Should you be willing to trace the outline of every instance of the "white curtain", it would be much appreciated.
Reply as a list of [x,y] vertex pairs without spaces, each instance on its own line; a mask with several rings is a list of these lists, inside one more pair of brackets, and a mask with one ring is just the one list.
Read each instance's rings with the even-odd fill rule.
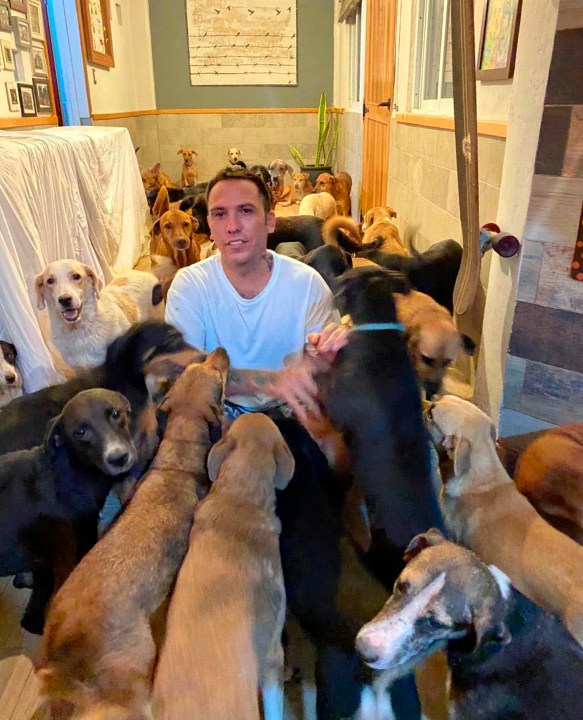
[[147,206],[133,146],[127,129],[82,126],[28,131],[0,131],[0,330],[2,337],[16,344],[26,391],[30,392],[62,379],[56,369],[41,334],[34,292],[34,276],[53,260],[73,258],[91,265],[107,283],[117,273],[131,269],[146,246],[145,225]]

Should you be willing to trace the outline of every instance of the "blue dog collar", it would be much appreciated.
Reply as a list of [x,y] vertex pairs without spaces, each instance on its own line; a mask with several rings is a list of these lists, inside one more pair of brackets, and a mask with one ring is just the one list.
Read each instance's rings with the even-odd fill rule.
[[403,332],[404,328],[403,324],[398,322],[391,322],[389,323],[365,323],[358,325],[352,326],[351,331],[378,331],[391,330]]

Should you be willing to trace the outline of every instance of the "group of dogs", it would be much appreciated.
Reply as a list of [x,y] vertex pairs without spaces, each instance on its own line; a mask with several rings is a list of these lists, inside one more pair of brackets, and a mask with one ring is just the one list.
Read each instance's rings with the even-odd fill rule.
[[[322,406],[349,467],[327,463],[303,427],[283,416],[247,415],[224,429],[222,408],[230,364],[222,348],[207,355],[185,344],[180,333],[155,315],[163,308],[163,287],[152,273],[148,282],[130,275],[103,287],[93,269],[67,260],[52,264],[34,280],[38,300],[51,314],[52,341],[59,350],[59,329],[90,317],[91,331],[74,357],[60,350],[76,375],[65,382],[12,400],[0,412],[0,572],[33,589],[21,623],[29,631],[43,634],[36,670],[47,715],[55,720],[122,720],[259,717],[257,689],[261,688],[265,719],[282,718],[284,657],[281,640],[287,606],[316,645],[318,720],[347,718],[358,710],[361,720],[385,719],[387,689],[398,708],[398,684],[427,656],[445,649],[450,670],[449,697],[451,718],[580,718],[583,686],[583,547],[583,503],[574,477],[566,483],[565,459],[577,464],[576,439],[560,429],[537,439],[520,460],[516,486],[499,460],[492,420],[470,402],[441,393],[445,370],[460,348],[472,352],[472,342],[457,332],[449,311],[460,257],[451,240],[414,255],[384,252],[379,235],[366,240],[338,220],[299,216],[279,219],[268,246],[288,253],[296,242],[334,290],[339,311],[352,319],[349,343],[317,380]],[[166,230],[167,213],[181,213],[205,235],[204,193],[186,196],[190,209],[164,209],[152,237]],[[122,512],[98,540],[100,512],[111,489],[122,499]],[[12,346],[1,343],[6,386],[19,383]],[[345,522],[351,502],[362,525],[348,529]],[[326,444],[326,428],[309,428],[322,447]],[[378,212],[364,221],[371,227],[382,219]],[[436,473],[432,447],[440,455],[440,474]],[[559,531],[568,518],[571,538]],[[93,337],[100,352],[87,350]]]

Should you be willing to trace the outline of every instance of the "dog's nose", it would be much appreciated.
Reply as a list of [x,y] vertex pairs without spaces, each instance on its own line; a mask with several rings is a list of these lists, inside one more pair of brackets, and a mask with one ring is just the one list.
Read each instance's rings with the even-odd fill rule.
[[426,396],[429,401],[439,392],[440,388],[440,384],[435,382],[425,382],[425,386]]
[[16,380],[16,375],[13,373],[9,373],[5,374],[5,379],[8,384],[13,384]]
[[368,640],[364,637],[359,637],[356,638],[355,646],[357,651],[361,656],[365,662],[369,663],[373,663],[377,662],[380,658],[379,650],[374,648]]
[[175,247],[180,250],[185,249],[188,247],[188,240],[184,239],[180,239],[180,240],[175,241]]
[[60,296],[58,299],[59,304],[63,307],[66,308],[70,306],[72,302],[72,297],[70,296]]
[[110,466],[119,468],[124,466],[127,462],[129,457],[129,452],[124,452],[122,453],[112,453],[106,457],[106,461]]

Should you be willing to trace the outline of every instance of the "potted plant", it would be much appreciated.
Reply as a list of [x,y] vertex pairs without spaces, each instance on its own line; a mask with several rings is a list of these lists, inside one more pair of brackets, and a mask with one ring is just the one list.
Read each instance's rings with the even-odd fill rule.
[[332,173],[331,158],[337,144],[340,120],[338,114],[331,112],[327,105],[325,92],[321,92],[318,111],[318,135],[316,155],[314,164],[308,164],[296,147],[289,145],[290,152],[300,167],[300,172],[304,172],[308,173],[311,183],[315,184],[318,176],[322,173]]

